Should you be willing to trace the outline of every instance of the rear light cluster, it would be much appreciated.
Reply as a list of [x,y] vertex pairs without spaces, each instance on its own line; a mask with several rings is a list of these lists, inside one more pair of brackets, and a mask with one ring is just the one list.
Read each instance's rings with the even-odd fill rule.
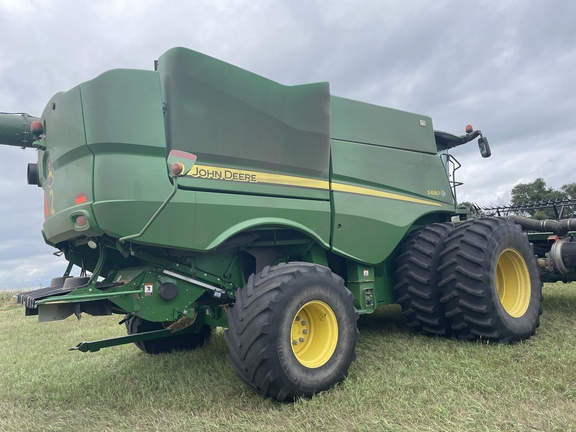
[[84,226],[88,225],[88,221],[86,217],[81,215],[81,216],[76,217],[75,221],[75,225],[76,225],[79,227],[86,227]]

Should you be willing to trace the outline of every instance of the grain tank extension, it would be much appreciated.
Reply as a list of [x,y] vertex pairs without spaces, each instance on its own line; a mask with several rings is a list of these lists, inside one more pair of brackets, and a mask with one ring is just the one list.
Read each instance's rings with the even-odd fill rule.
[[[422,333],[511,343],[531,336],[537,327],[540,311],[542,272],[568,280],[574,277],[572,222],[553,241],[541,233],[536,253],[517,221],[507,218],[468,219],[468,210],[457,205],[453,167],[458,165],[448,149],[477,140],[483,157],[491,156],[488,143],[479,130],[468,129],[462,137],[433,130],[431,117],[354,101],[332,95],[328,83],[285,86],[205,55],[179,47],[161,55],[154,70],[112,70],[51,98],[39,119],[23,114],[0,114],[0,144],[37,148],[38,162],[28,166],[28,183],[44,188],[44,223],[42,231],[46,243],[61,251],[70,265],[63,275],[56,275],[49,287],[19,294],[18,301],[42,322],[65,319],[70,316],[121,314],[128,333],[126,337],[79,343],[74,349],[85,352],[131,342],[150,354],[201,347],[215,326],[224,327],[229,359],[238,377],[253,390],[282,401],[311,396],[344,379],[355,356],[358,314],[372,313],[378,306],[399,302],[409,326]],[[552,260],[553,243],[562,243]]]

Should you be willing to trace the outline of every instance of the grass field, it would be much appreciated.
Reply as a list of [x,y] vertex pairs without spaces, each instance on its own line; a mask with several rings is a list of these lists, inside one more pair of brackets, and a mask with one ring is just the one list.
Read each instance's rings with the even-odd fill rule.
[[533,431],[576,430],[576,285],[550,284],[544,287],[544,313],[536,336],[525,342],[511,346],[489,345],[414,335],[405,327],[397,306],[385,307],[359,321],[361,336],[357,349],[358,356],[346,381],[329,391],[295,403],[279,403],[252,393],[236,379],[226,359],[226,348],[220,328],[211,338],[208,346],[195,351],[156,356],[146,355],[132,345],[109,348],[96,353],[86,354],[65,350],[81,341],[123,335],[125,326],[117,326],[120,317],[84,317],[78,323],[75,318],[39,325],[34,317],[26,317],[9,292],[0,294],[0,431],[60,431],[83,430],[116,431],[226,430],[277,431],[366,431],[383,430],[402,431],[423,430]]

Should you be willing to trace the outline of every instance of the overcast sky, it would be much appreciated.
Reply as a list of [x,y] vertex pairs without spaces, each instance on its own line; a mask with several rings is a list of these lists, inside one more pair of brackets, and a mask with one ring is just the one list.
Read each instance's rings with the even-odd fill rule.
[[[25,112],[38,117],[51,96],[114,68],[152,69],[154,60],[171,47],[184,46],[215,57],[287,85],[329,81],[331,94],[432,116],[435,129],[461,134],[468,123],[481,130],[490,140],[493,156],[482,160],[475,142],[452,152],[462,164],[456,178],[466,184],[458,189],[459,199],[486,205],[509,202],[512,186],[542,177],[554,188],[576,181],[573,165],[576,135],[576,0],[463,1],[305,0],[194,1],[118,0],[103,1],[49,0],[0,0],[0,112]],[[26,185],[26,164],[36,161],[36,151],[1,146],[0,157],[0,289],[44,285],[63,272],[65,265],[42,240],[43,196],[40,188]]]

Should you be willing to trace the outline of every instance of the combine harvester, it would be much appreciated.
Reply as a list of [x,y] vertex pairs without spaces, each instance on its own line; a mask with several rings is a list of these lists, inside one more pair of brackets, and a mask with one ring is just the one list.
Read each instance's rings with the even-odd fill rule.
[[[410,327],[423,334],[506,342],[520,341],[533,335],[539,323],[542,281],[576,280],[576,243],[569,231],[576,229],[576,220],[536,221],[520,217],[469,218],[469,211],[456,203],[454,171],[460,165],[447,150],[477,139],[482,157],[490,156],[489,144],[480,131],[468,127],[464,136],[434,131],[430,117],[331,96],[328,82],[287,87],[208,56],[178,47],[159,57],[154,71],[114,69],[51,98],[39,119],[25,114],[0,114],[0,144],[38,149],[38,162],[28,166],[28,183],[44,188],[44,240],[63,254],[69,264],[64,274],[54,278],[50,287],[20,294],[18,301],[42,322],[65,319],[70,316],[123,314],[128,336],[79,344],[74,349],[88,351],[131,342],[150,354],[200,347],[216,325],[224,328],[229,360],[239,378],[255,391],[282,401],[311,396],[344,379],[355,356],[358,314],[372,313],[378,306],[398,302]],[[71,277],[73,266],[80,268],[80,276]]]

